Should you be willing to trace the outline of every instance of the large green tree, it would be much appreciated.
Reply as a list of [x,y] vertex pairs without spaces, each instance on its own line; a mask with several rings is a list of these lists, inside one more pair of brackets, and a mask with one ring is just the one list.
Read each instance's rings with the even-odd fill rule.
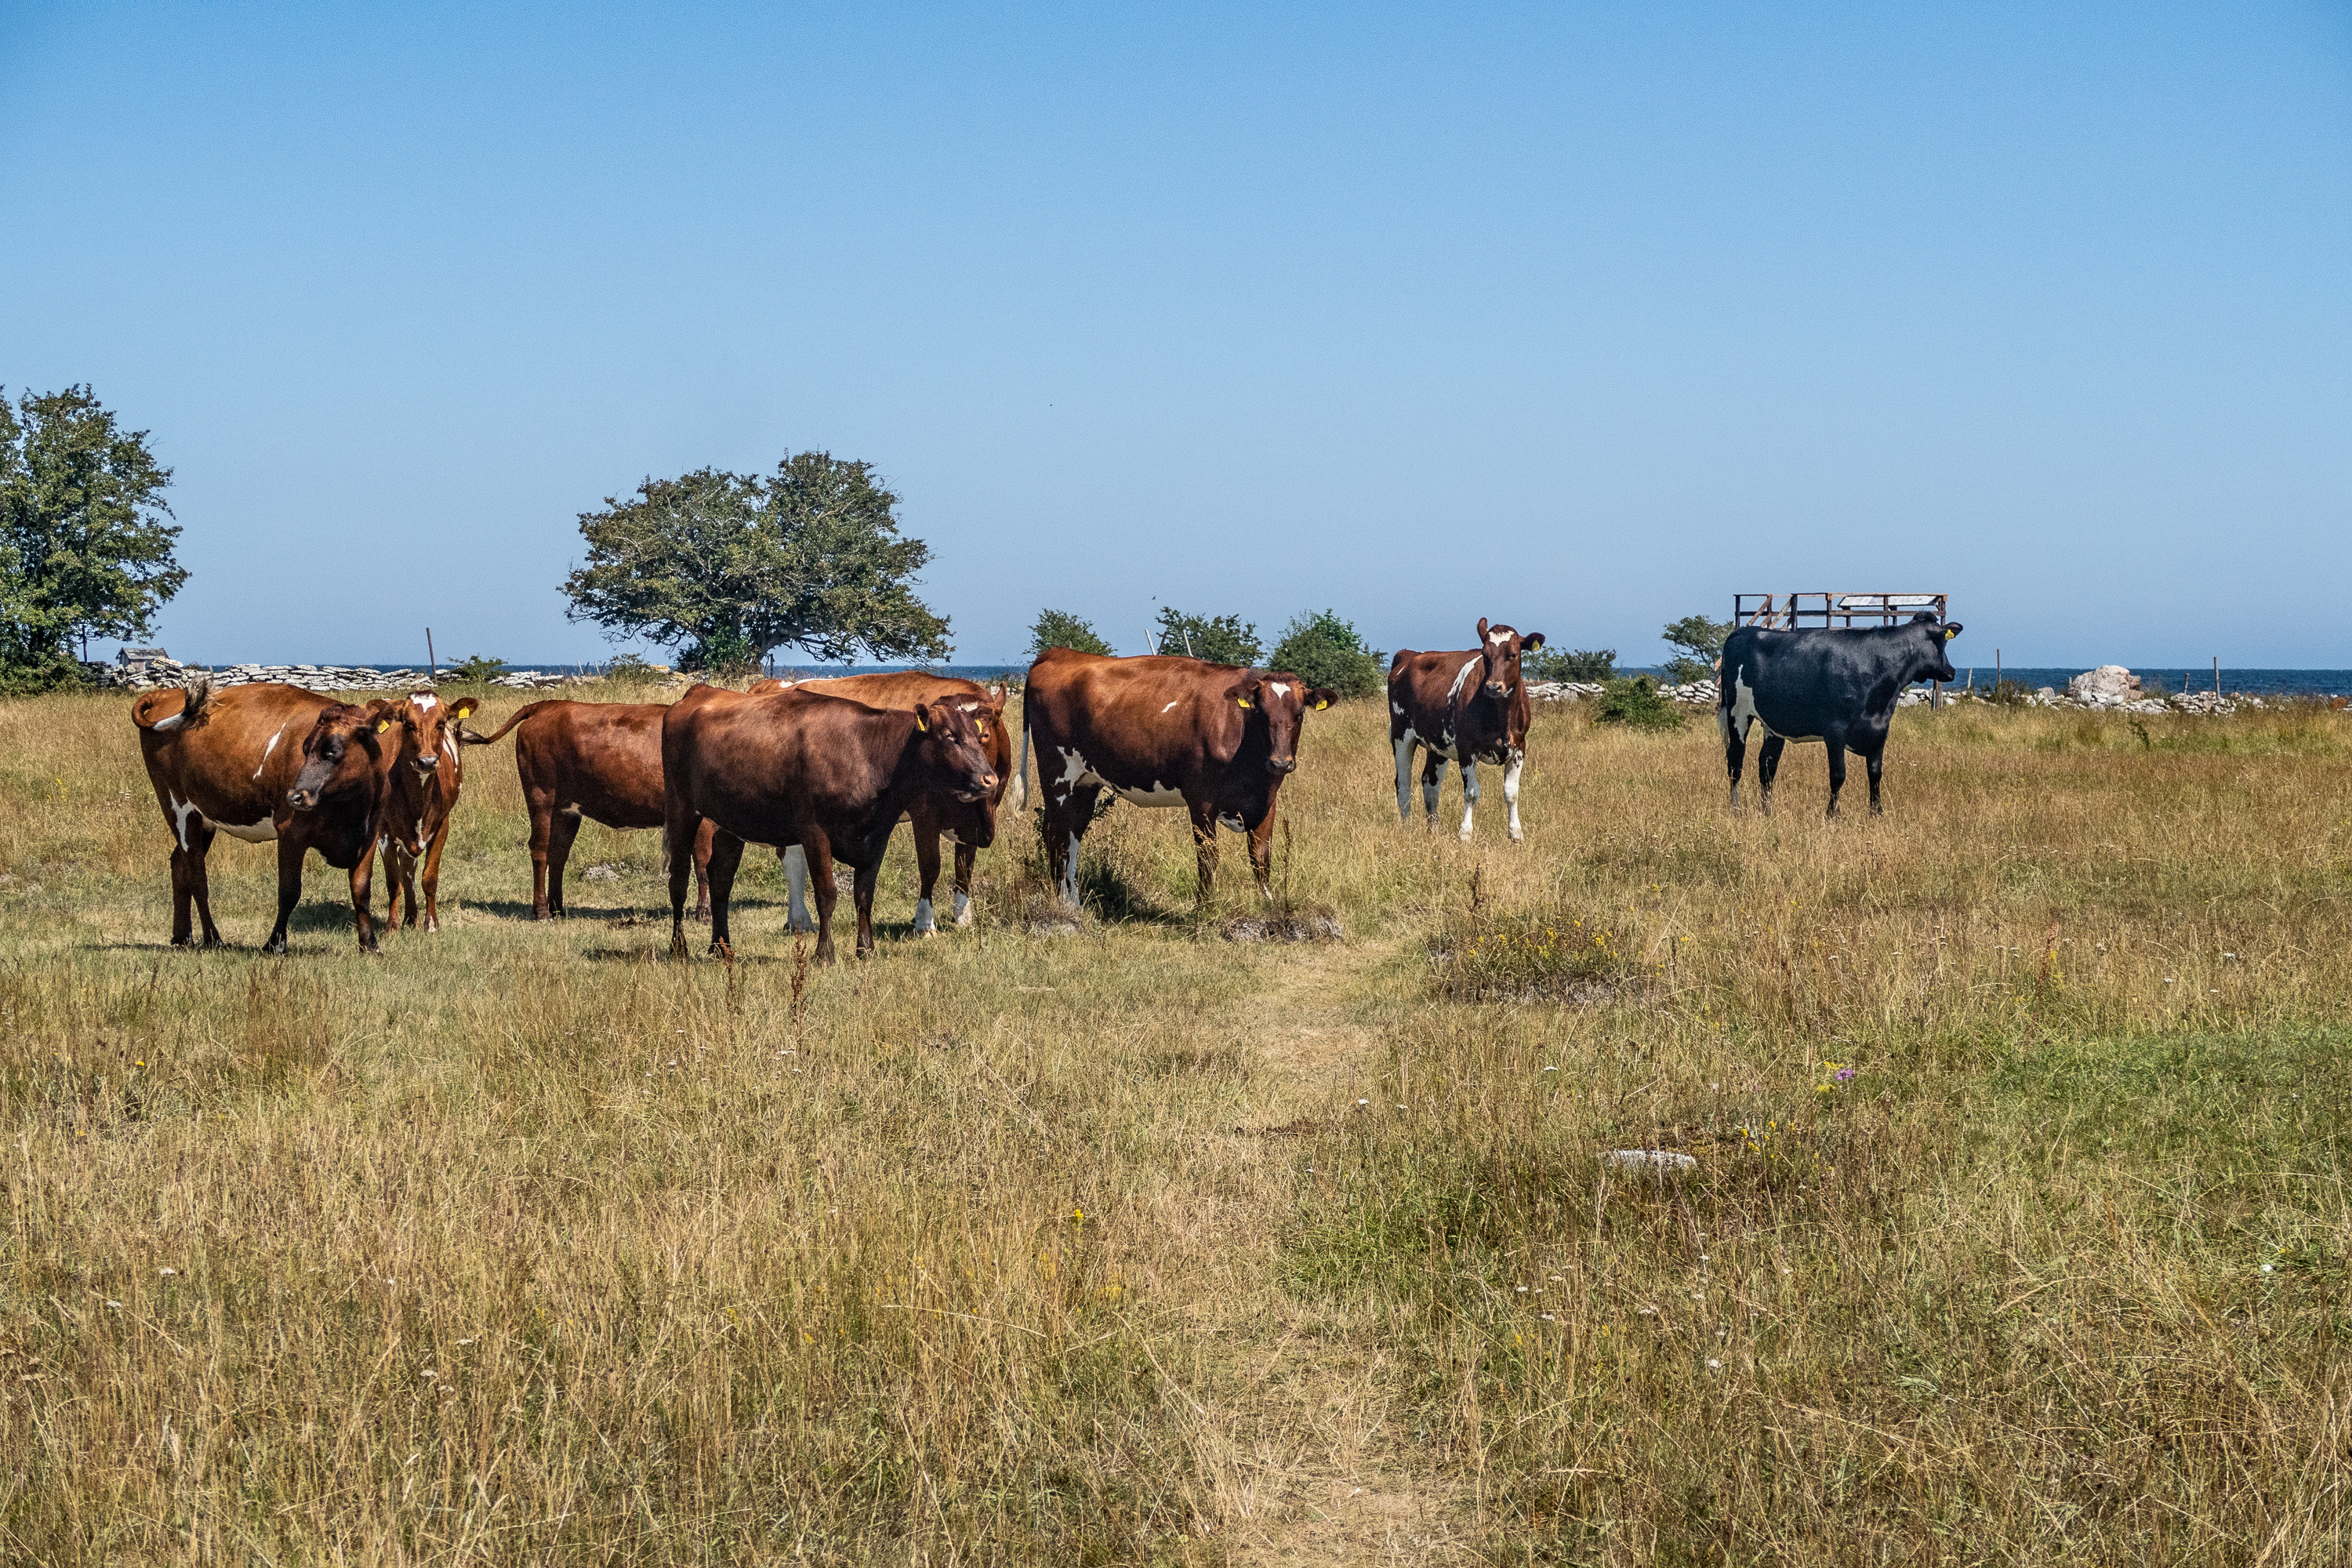
[[131,639],[151,635],[153,614],[184,584],[187,574],[173,555],[179,530],[161,497],[173,476],[152,457],[145,432],[126,432],[84,385],[47,394],[24,394],[13,409],[0,395],[0,689],[38,689],[79,679],[79,647],[89,637]]
[[798,647],[821,662],[845,662],[860,650],[877,660],[940,659],[950,650],[949,623],[917,598],[912,580],[930,558],[928,544],[898,534],[897,500],[866,463],[806,451],[785,458],[771,475],[739,475],[705,468],[673,479],[646,479],[635,495],[580,517],[588,559],[565,580],[572,618],[601,624],[614,637],[635,637],[682,650],[681,663],[690,670],[755,665],[778,647]]
[[1265,660],[1267,668],[1293,672],[1310,685],[1331,689],[1346,699],[1378,695],[1385,688],[1385,664],[1380,652],[1368,647],[1351,624],[1328,610],[1303,613],[1290,622],[1281,640]]
[[1255,623],[1244,623],[1236,614],[1219,616],[1189,614],[1163,605],[1158,615],[1157,651],[1164,655],[1181,655],[1215,663],[1246,667],[1257,665],[1264,653]]
[[1115,651],[1087,621],[1073,613],[1048,608],[1041,611],[1031,629],[1031,639],[1026,651],[1032,663],[1049,648],[1061,647],[1106,656]]

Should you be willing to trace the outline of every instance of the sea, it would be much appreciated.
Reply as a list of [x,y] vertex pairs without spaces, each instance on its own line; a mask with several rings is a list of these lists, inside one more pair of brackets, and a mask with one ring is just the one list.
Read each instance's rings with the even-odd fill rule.
[[[2224,664],[2219,673],[2225,692],[2321,698],[2352,694],[2352,669],[2305,668],[2238,668]],[[890,665],[804,666],[774,661],[769,668],[776,676],[797,679],[889,672],[919,668],[939,674],[984,682],[1016,678],[1025,673],[1025,665]],[[2213,666],[2183,668],[2132,668],[2146,692],[2210,691],[2213,688]],[[2063,691],[2070,679],[2092,667],[2039,667],[2005,665],[1999,673],[2034,690],[2046,686]],[[546,674],[600,674],[604,664],[508,662],[509,670],[533,670]],[[1996,676],[1992,665],[1957,665],[1959,689],[1973,685],[1990,688]],[[357,667],[390,670],[416,668],[414,663],[371,663]],[[1663,673],[1655,668],[1619,667],[1622,674]]]

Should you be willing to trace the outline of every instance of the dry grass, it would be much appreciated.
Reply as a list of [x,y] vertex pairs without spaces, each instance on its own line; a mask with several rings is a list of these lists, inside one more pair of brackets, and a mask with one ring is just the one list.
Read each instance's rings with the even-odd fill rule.
[[[972,931],[911,941],[912,860],[902,836],[884,880],[879,961],[818,973],[795,965],[772,858],[739,883],[741,963],[668,964],[655,836],[583,831],[571,921],[531,926],[520,797],[504,752],[476,752],[443,885],[447,930],[358,955],[335,877],[314,864],[290,958],[168,952],[167,839],[119,698],[0,703],[0,1560],[40,1562],[1780,1562],[2326,1563],[2352,1558],[2346,1152],[2351,723],[2323,714],[2142,721],[2039,712],[1906,712],[1890,752],[1888,818],[1822,823],[1819,752],[1793,750],[1775,818],[1727,816],[1712,734],[1625,735],[1539,714],[1523,846],[1397,827],[1381,713],[1370,704],[1316,717],[1283,803],[1297,833],[1288,894],[1344,926],[1336,945],[1222,941],[1250,903],[1236,838],[1211,919],[1192,915],[1192,849],[1179,814],[1116,808],[1087,842],[1096,917],[1064,935],[1029,935],[1034,838],[1008,811]],[[1467,929],[1473,881],[1487,928],[1565,912],[1614,933],[1623,983],[1486,1001],[1431,963]],[[255,944],[269,923],[271,852],[219,843],[215,906],[232,940]],[[1698,1159],[1681,1179],[1604,1171],[1602,1151],[1658,1146]]]

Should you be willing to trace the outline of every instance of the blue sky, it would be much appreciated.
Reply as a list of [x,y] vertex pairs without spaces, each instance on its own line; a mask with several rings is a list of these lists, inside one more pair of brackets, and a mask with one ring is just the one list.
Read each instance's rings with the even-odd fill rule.
[[0,3],[0,380],[14,393],[86,381],[171,463],[189,584],[161,616],[159,640],[194,658],[414,659],[424,645],[535,661],[602,657],[611,645],[564,618],[560,583],[581,552],[576,516],[654,474],[759,468],[808,447],[875,462],[936,554],[924,588],[970,663],[1011,659],[1041,605],[1073,609],[1137,652],[1157,601],[1279,626],[1299,610],[1335,606],[1381,647],[1465,646],[1481,614],[1646,663],[1663,622],[1753,589],[1947,590],[1969,661],[2352,666],[2340,594],[2352,538],[2352,12],[2339,5],[1171,8],[50,6]]

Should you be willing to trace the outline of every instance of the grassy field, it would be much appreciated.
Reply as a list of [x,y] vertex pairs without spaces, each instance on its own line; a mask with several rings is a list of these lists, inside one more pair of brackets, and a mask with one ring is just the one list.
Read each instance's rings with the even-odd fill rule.
[[[883,881],[879,958],[821,972],[797,964],[772,858],[740,883],[739,963],[671,963],[655,834],[582,833],[567,922],[530,924],[524,817],[508,750],[472,752],[434,938],[395,931],[376,961],[356,952],[340,876],[314,862],[289,959],[258,956],[272,909],[273,852],[220,840],[212,885],[230,952],[168,952],[168,837],[119,696],[0,705],[0,1561],[36,1563],[2325,1563],[2352,1561],[2352,1219],[2345,1181],[2352,1099],[2352,721],[2323,712],[2139,721],[2041,711],[1906,710],[1888,755],[1888,816],[1824,823],[1820,752],[1792,747],[1776,817],[1727,815],[1712,724],[1642,736],[1539,712],[1518,846],[1505,841],[1494,774],[1475,843],[1397,826],[1381,709],[1357,703],[1309,720],[1276,864],[1295,900],[1338,914],[1340,942],[1228,942],[1219,922],[1251,908],[1240,840],[1228,837],[1217,918],[1195,922],[1181,814],[1117,806],[1087,844],[1097,918],[1076,934],[1032,935],[1020,918],[1039,889],[1032,823],[1007,811],[971,931],[912,940],[912,856],[901,834]],[[1692,1155],[1680,1177],[1606,1163],[1625,1148]]]

